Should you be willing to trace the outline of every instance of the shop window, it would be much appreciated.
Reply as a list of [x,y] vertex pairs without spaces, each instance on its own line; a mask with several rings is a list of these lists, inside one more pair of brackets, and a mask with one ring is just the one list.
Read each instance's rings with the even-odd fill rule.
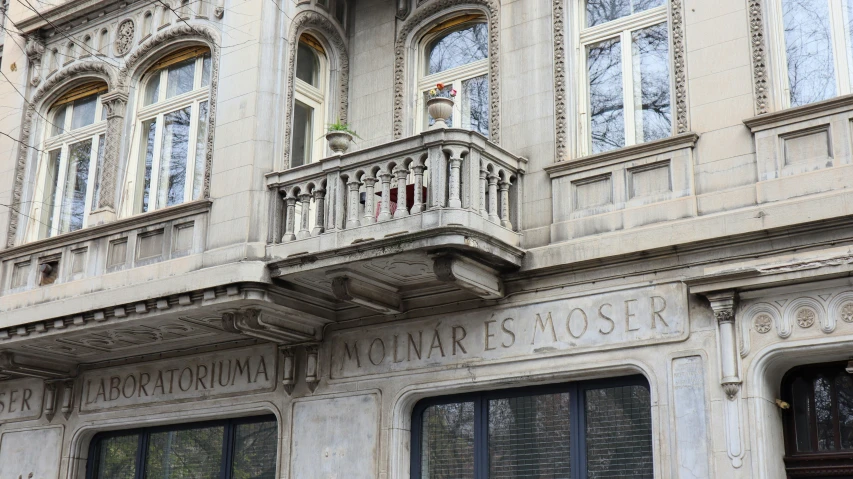
[[578,41],[582,47],[580,58],[582,77],[578,79],[581,90],[580,100],[581,154],[592,154],[672,136],[672,103],[668,14],[665,0],[585,0],[580,9],[581,17]]
[[439,83],[444,85],[444,92],[456,91],[452,115],[446,122],[448,127],[468,129],[489,136],[489,59],[488,25],[482,15],[468,15],[449,20],[434,27],[422,40],[422,66],[418,81],[418,107],[421,117],[418,126],[419,131],[428,129],[434,122],[427,110],[426,103],[430,97],[430,93]]
[[303,34],[300,38],[297,48],[297,55],[294,90],[295,94],[295,103],[293,123],[292,167],[299,166],[318,161],[324,156],[325,148],[324,130],[326,123],[326,91],[328,82],[327,75],[327,65],[325,53],[321,43],[308,34]]
[[32,217],[40,238],[66,233],[86,227],[90,213],[97,207],[99,190],[98,177],[103,161],[104,143],[106,131],[105,116],[99,96],[107,90],[107,84],[97,82],[83,85],[69,91],[55,102],[46,115],[45,137],[42,144],[38,172],[38,187]]
[[208,48],[194,47],[178,51],[162,59],[143,78],[136,120],[137,178],[136,211],[147,212],[179,204],[199,198],[202,192],[206,164],[211,56]]
[[87,479],[157,479],[180,478],[221,479],[275,479],[278,438],[276,421],[274,417],[265,416],[253,418],[111,432],[97,435],[91,444],[87,466]]
[[470,478],[474,479],[521,478],[541,479],[560,478],[653,478],[651,401],[648,384],[643,377],[633,376],[616,380],[582,382],[555,386],[517,389],[429,399],[420,402],[415,408],[412,427],[412,478]]
[[805,366],[793,369],[787,373],[782,383],[782,398],[787,404],[787,409],[782,408],[786,450],[785,463],[789,478],[810,477],[853,477],[853,375],[846,370],[848,362]]

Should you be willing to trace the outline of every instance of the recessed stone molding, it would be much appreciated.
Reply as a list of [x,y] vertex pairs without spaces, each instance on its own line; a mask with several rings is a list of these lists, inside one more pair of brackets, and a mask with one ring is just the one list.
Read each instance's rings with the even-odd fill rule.
[[768,112],[768,83],[764,23],[762,9],[762,0],[749,0],[749,18],[751,42],[753,75],[755,103],[755,111],[756,115],[761,115]]
[[297,51],[299,36],[306,31],[318,32],[323,39],[330,43],[334,51],[337,69],[337,90],[337,121],[346,124],[348,115],[349,61],[349,56],[346,43],[340,34],[334,22],[321,13],[311,10],[306,10],[297,14],[291,24],[288,42],[289,47],[288,56],[288,78],[286,96],[286,108],[284,138],[283,169],[290,168],[290,146],[294,106],[294,83]]
[[135,23],[130,19],[126,19],[119,24],[116,34],[116,39],[114,43],[114,48],[117,55],[122,56],[128,53],[132,46],[135,32]]
[[395,45],[394,94],[394,115],[393,130],[394,138],[398,139],[404,136],[405,97],[406,85],[410,82],[406,66],[407,62],[408,43],[412,41],[411,35],[417,29],[427,27],[423,23],[431,17],[449,8],[470,6],[485,10],[488,19],[489,35],[489,83],[490,95],[489,128],[489,140],[495,143],[500,143],[500,77],[499,73],[500,37],[500,3],[496,0],[434,0],[419,7],[403,24],[400,28]]

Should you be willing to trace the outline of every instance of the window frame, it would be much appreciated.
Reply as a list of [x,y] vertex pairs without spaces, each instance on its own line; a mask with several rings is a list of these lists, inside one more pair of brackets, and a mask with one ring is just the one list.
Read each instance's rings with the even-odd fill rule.
[[625,386],[645,386],[649,392],[652,434],[651,440],[653,449],[652,462],[653,470],[657,470],[654,448],[654,438],[657,430],[651,384],[646,377],[641,374],[546,385],[526,386],[504,389],[481,391],[425,398],[417,402],[411,414],[410,459],[411,479],[422,477],[423,412],[430,406],[474,401],[474,479],[488,479],[489,468],[488,445],[488,401],[492,400],[548,394],[569,393],[570,423],[570,447],[571,479],[578,479],[587,477],[585,398],[586,390]]
[[[426,104],[426,93],[438,83],[443,83],[446,88],[456,89],[458,98],[454,101],[452,117],[461,123],[464,91],[462,87],[463,82],[478,77],[485,76],[487,81],[491,82],[490,67],[490,57],[492,52],[487,48],[489,56],[480,60],[432,74],[426,74],[429,63],[428,48],[431,43],[441,37],[475,24],[484,24],[487,29],[487,36],[491,27],[486,16],[480,12],[481,17],[469,19],[434,32],[430,32],[420,38],[417,47],[417,56],[415,82],[415,100],[414,133],[418,134],[429,130],[429,116]],[[453,129],[464,129],[463,125],[454,123]],[[490,123],[488,137],[491,137],[491,132],[492,125]],[[442,20],[445,22],[454,20],[451,18]],[[488,117],[491,121],[491,111]]]
[[[844,24],[845,11],[843,0],[826,0],[829,16],[829,21],[833,62],[833,66],[835,70],[835,79],[836,95],[825,99],[821,101],[853,94],[853,64],[849,64],[853,58],[853,44],[848,48]],[[783,0],[767,0],[771,3],[770,39],[775,55],[769,55],[778,59],[773,69],[778,77],[777,83],[779,87],[776,99],[782,109],[794,108],[791,104],[791,96],[784,22],[784,13]],[[843,54],[839,55],[840,50]]]
[[[193,196],[198,137],[200,103],[208,102],[206,131],[209,135],[211,87],[213,83],[213,52],[209,48],[195,56],[193,90],[167,98],[169,64],[145,73],[139,81],[136,101],[139,106],[135,109],[133,122],[134,132],[132,136],[131,157],[135,163],[131,171],[135,171],[134,177],[132,214],[147,213],[170,206],[157,207],[157,199],[159,192],[161,158],[165,115],[190,107],[190,119],[183,201],[179,205],[193,200]],[[145,175],[145,143],[146,137],[143,124],[153,118],[158,126],[155,133],[149,189],[149,201],[147,210],[143,210],[143,203]],[[156,76],[159,80],[158,100],[150,105],[145,105],[145,95],[149,84]],[[208,84],[202,85],[204,57],[211,56]]]
[[632,49],[624,47],[632,44],[631,32],[665,23],[667,30],[670,103],[671,107],[670,130],[670,137],[676,133],[676,91],[674,78],[672,21],[669,14],[670,0],[665,0],[662,5],[590,27],[586,26],[586,0],[576,0],[575,5],[573,36],[575,46],[576,74],[577,94],[576,109],[578,134],[577,149],[577,157],[592,155],[591,116],[587,46],[607,40],[618,38],[621,46],[620,64],[622,69],[622,82],[625,143],[622,147],[613,148],[608,152],[643,143],[636,141],[635,118],[634,109],[625,107],[634,104]]
[[[45,124],[42,134],[41,148],[37,155],[39,160],[38,185],[34,198],[41,198],[40,203],[51,193],[51,180],[48,176],[51,153],[59,150],[60,160],[55,180],[55,193],[52,199],[55,203],[49,212],[43,210],[32,215],[34,220],[40,223],[31,239],[47,238],[69,233],[61,231],[61,210],[69,164],[69,151],[71,146],[80,142],[91,141],[91,147],[89,155],[89,172],[86,184],[86,195],[84,200],[83,221],[80,229],[87,228],[89,216],[98,206],[92,204],[95,190],[98,186],[100,171],[98,171],[99,162],[98,153],[102,136],[106,136],[107,120],[104,116],[104,109],[101,98],[107,92],[105,83],[98,91],[80,99],[95,95],[95,104],[94,121],[88,125],[72,129],[74,103],[76,99],[64,102],[59,105],[52,105],[47,111]],[[53,131],[57,117],[64,109],[62,132],[54,135]],[[42,204],[41,209],[48,205]]]
[[[295,67],[292,76],[294,83],[294,117],[291,121],[295,122],[295,104],[300,103],[313,111],[310,130],[312,137],[310,141],[311,148],[310,153],[301,166],[317,162],[326,157],[325,128],[327,123],[328,113],[328,88],[330,81],[328,73],[328,60],[325,51],[321,51],[309,42],[303,40],[301,35],[298,42],[311,50],[317,62],[317,87],[312,85],[297,77]],[[293,153],[295,135],[292,135],[291,144],[291,156]],[[313,35],[312,40],[317,41]]]
[[276,472],[278,474],[281,444],[278,418],[272,414],[266,414],[245,417],[193,422],[101,432],[94,435],[89,444],[86,466],[85,479],[97,479],[98,470],[96,466],[102,440],[118,437],[137,435],[139,439],[137,443],[136,462],[134,479],[144,479],[147,447],[149,435],[169,431],[179,431],[211,427],[223,426],[223,459],[220,465],[219,479],[232,479],[233,459],[236,426],[272,421],[276,424]]

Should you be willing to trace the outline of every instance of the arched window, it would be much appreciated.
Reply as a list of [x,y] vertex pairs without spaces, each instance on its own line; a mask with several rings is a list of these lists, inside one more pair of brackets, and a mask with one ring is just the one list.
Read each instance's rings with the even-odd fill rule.
[[103,158],[106,122],[99,96],[107,90],[107,85],[101,82],[94,82],[72,89],[55,102],[45,116],[49,122],[46,126],[39,172],[42,200],[34,206],[34,217],[40,222],[39,237],[46,237],[77,230],[86,227],[89,214],[97,207],[99,186],[97,182]]
[[295,98],[293,125],[293,135],[291,167],[300,166],[308,163],[317,161],[324,156],[325,148],[323,137],[323,130],[326,123],[326,85],[328,84],[325,52],[321,44],[312,36],[303,34],[300,38],[297,48],[297,54],[294,90]]
[[849,477],[853,470],[853,375],[847,369],[849,363],[843,362],[807,366],[795,368],[788,372],[782,382],[782,399],[788,403],[788,409],[782,409],[785,436],[785,463],[789,477]]
[[180,50],[162,59],[142,78],[136,118],[137,175],[136,212],[146,212],[186,202],[200,197],[204,181],[211,67],[211,58],[209,49],[205,47],[194,47]]
[[439,83],[444,84],[446,92],[450,88],[457,91],[452,115],[447,123],[449,127],[469,129],[489,136],[489,56],[488,26],[482,15],[468,15],[449,20],[433,28],[424,38],[422,45],[422,64],[418,81],[420,119],[418,130],[425,130],[434,122],[427,112],[426,103],[429,97],[429,91]]

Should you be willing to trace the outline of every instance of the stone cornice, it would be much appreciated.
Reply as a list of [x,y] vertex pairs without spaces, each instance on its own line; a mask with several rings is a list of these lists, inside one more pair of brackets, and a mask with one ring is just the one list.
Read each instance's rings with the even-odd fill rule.
[[658,140],[639,144],[572,160],[555,163],[544,168],[551,176],[559,176],[580,168],[616,161],[628,161],[639,155],[650,156],[684,148],[693,148],[700,137],[697,133],[689,132]]
[[150,224],[209,211],[212,201],[208,199],[203,199],[121,219],[114,222],[85,228],[68,233],[16,246],[0,251],[0,260],[32,253],[37,251],[50,249],[125,231]]
[[780,126],[785,124],[807,120],[815,116],[821,116],[835,112],[835,110],[842,110],[853,109],[853,95],[846,95],[827,100],[796,107],[786,109],[776,112],[763,114],[747,119],[743,120],[743,123],[754,132],[770,127]]
[[55,25],[61,24],[65,27],[69,23],[85,18],[102,16],[101,13],[110,13],[114,11],[123,11],[136,0],[72,0],[24,19],[16,23],[16,27],[27,35],[43,28],[51,29]]

